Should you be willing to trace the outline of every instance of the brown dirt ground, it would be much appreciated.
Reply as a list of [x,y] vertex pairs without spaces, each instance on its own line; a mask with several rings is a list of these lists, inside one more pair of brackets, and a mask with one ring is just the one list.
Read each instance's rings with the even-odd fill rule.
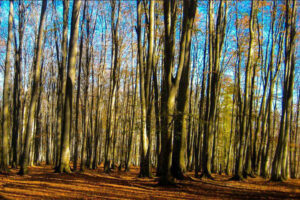
[[194,178],[192,173],[188,173],[189,180],[178,181],[176,187],[162,187],[157,185],[157,178],[138,178],[138,168],[132,168],[131,172],[120,172],[117,170],[108,175],[103,172],[103,166],[96,170],[88,170],[83,173],[76,172],[71,174],[61,174],[53,173],[52,166],[41,166],[29,167],[29,175],[23,176],[16,175],[17,170],[11,170],[10,175],[0,175],[0,199],[95,199],[174,199],[300,199],[300,180],[289,180],[283,183],[277,182],[273,182],[260,178],[250,178],[241,182],[229,181],[230,176],[220,175],[214,175],[215,180],[202,180]]

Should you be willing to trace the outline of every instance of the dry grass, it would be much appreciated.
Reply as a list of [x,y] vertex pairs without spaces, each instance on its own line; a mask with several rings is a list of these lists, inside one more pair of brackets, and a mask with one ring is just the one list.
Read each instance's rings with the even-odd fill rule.
[[[261,178],[251,178],[242,182],[228,181],[230,177],[222,175],[214,175],[215,180],[203,180],[192,178],[189,180],[179,181],[176,187],[163,187],[157,186],[157,178],[138,178],[138,168],[134,168],[129,172],[121,172],[115,171],[108,175],[103,173],[103,168],[96,170],[88,170],[84,173],[60,174],[54,173],[51,166],[29,167],[29,175],[23,176],[16,175],[17,170],[12,170],[9,175],[0,175],[0,199],[95,199],[300,199],[300,180],[292,180],[282,183],[273,183]],[[189,174],[191,178],[193,174]]]

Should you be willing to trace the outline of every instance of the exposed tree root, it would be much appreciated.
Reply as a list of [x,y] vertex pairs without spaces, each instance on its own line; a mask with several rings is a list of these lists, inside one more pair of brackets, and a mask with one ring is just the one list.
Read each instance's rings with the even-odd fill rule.
[[201,179],[209,179],[214,180],[214,178],[210,175],[212,174],[206,173],[203,172],[199,177]]

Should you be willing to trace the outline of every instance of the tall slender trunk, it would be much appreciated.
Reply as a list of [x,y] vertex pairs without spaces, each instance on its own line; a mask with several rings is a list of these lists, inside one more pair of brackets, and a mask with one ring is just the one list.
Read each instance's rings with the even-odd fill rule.
[[[273,101],[274,87],[280,67],[281,63],[281,59],[283,42],[283,36],[284,35],[280,34],[279,44],[279,48],[277,58],[277,62],[274,62],[275,46],[275,44],[278,39],[277,40],[278,33],[275,33],[275,19],[277,11],[277,4],[275,0],[273,3],[272,22],[271,26],[272,30],[272,41],[270,57],[269,70],[270,77],[269,82],[269,95],[267,103],[268,107],[267,109],[268,111],[268,120],[267,118],[268,123],[266,137],[268,137],[265,153],[264,158],[264,162],[262,162],[262,167],[261,175],[266,178],[270,177],[269,171],[271,155],[270,156],[271,148],[272,148],[271,143],[273,139],[272,135],[272,131],[274,131],[272,109]],[[276,70],[274,70],[274,63],[276,66]]]
[[290,118],[291,109],[293,94],[294,81],[295,71],[295,56],[296,34],[296,8],[297,4],[295,0],[286,0],[286,22],[285,27],[286,31],[285,46],[285,62],[284,64],[285,68],[284,73],[283,94],[282,111],[280,125],[279,136],[274,159],[272,164],[272,168],[271,181],[284,181],[287,177],[286,171],[287,163],[287,156],[288,140],[290,132]]
[[218,107],[218,102],[220,90],[219,91],[221,78],[220,65],[220,59],[222,55],[222,51],[225,37],[227,20],[227,2],[221,1],[219,6],[216,25],[216,27],[214,23],[214,4],[212,0],[209,3],[209,70],[207,91],[206,114],[205,118],[206,122],[204,129],[204,138],[203,149],[202,162],[203,172],[201,176],[202,177],[212,178],[211,174],[212,162],[212,153],[214,134],[216,130],[216,124],[217,118],[216,114]]
[[[199,119],[198,134],[198,138],[194,141],[195,143],[195,156],[198,158],[195,158],[195,177],[198,177],[198,174],[200,170],[200,164],[199,164],[201,160],[200,158],[204,159],[200,156],[201,150],[201,142],[203,137],[204,129],[205,126],[203,125],[205,115],[204,110],[205,100],[205,96],[207,77],[206,72],[207,74],[207,61],[206,61],[208,37],[209,37],[208,33],[206,30],[205,45],[203,55],[203,64],[201,92],[200,96],[199,109]],[[208,16],[206,19],[206,28],[208,28]]]
[[[99,70],[98,73],[98,77],[97,75],[98,82],[97,87],[98,87],[97,91],[96,106],[96,110],[95,129],[95,135],[94,154],[93,164],[92,168],[95,169],[97,168],[98,163],[100,159],[101,153],[101,144],[100,140],[102,133],[102,126],[101,105],[103,86],[101,83],[101,78],[102,80],[105,65],[106,59],[106,46],[104,52],[102,50],[100,58],[102,62],[99,63],[105,63],[101,65]],[[102,39],[107,40],[105,39],[107,38],[102,36]],[[103,66],[103,70],[102,68]]]
[[61,150],[60,161],[58,169],[58,172],[63,172],[70,173],[70,149],[69,145],[70,135],[72,128],[72,111],[73,103],[72,105],[73,95],[73,88],[75,84],[76,56],[77,58],[77,44],[79,28],[80,10],[81,0],[74,0],[72,12],[71,29],[71,34],[69,44],[70,43],[68,60],[66,88],[65,92],[66,94],[64,106],[64,112],[62,132],[61,143]]
[[35,130],[34,139],[35,137],[34,146],[34,161],[35,165],[40,165],[41,159],[41,153],[40,151],[42,147],[42,132],[41,116],[41,98],[42,92],[43,78],[44,60],[44,55],[42,58],[41,72],[40,75],[40,81],[38,89],[39,90],[38,93],[37,106],[35,116]]
[[160,121],[160,117],[159,98],[159,93],[157,75],[157,69],[158,67],[157,60],[155,66],[153,65],[154,70],[153,71],[153,78],[154,96],[154,100],[155,118],[155,126],[156,144],[156,148],[157,166],[157,176],[159,173],[159,158],[161,151],[161,134]]
[[[68,29],[69,7],[69,0],[67,0],[63,2],[63,33],[62,42],[61,59],[59,59],[59,54],[57,55],[58,59],[59,82],[58,86],[57,113],[57,138],[58,142],[57,145],[57,149],[56,170],[57,172],[59,166],[61,150],[61,142],[62,128],[63,124],[62,123],[64,119],[63,120],[64,112],[64,105],[66,82],[66,78],[67,46]],[[58,43],[56,40],[56,44],[57,52],[59,52],[58,48]]]
[[86,60],[84,72],[84,108],[83,117],[84,121],[83,122],[84,128],[83,133],[82,144],[81,155],[81,159],[80,170],[83,171],[88,163],[89,159],[88,158],[89,154],[87,154],[88,149],[87,148],[87,147],[91,147],[86,143],[89,141],[91,132],[89,124],[89,84],[90,72],[91,56],[90,47],[89,43],[90,43],[89,37],[90,33],[90,17],[91,16],[87,15],[86,20],[86,30],[87,38],[85,42],[86,44]]
[[174,123],[174,136],[173,138],[174,144],[172,160],[172,173],[174,177],[182,180],[186,171],[186,165],[185,160],[187,152],[187,118],[189,93],[190,59],[190,53],[192,32],[192,28],[194,23],[194,18],[196,13],[197,1],[185,1],[184,6],[183,28],[182,33],[182,39],[185,44],[186,45],[182,45],[183,55],[183,67],[182,76],[180,80],[176,108],[176,115]]
[[[116,7],[116,2],[117,1],[112,0],[110,1],[111,7],[111,30],[112,36],[111,65],[110,81],[109,96],[108,111],[106,123],[106,131],[105,148],[104,155],[105,159],[104,166],[104,171],[107,173],[111,172],[110,171],[111,159],[111,150],[112,152],[111,145],[112,133],[113,129],[115,126],[115,119],[116,111],[115,113],[116,96],[117,84],[119,77],[118,69],[119,67],[119,39],[118,30],[120,18],[120,7],[121,3],[120,0],[118,1],[118,7]],[[115,15],[115,14],[117,14],[117,19]]]
[[22,155],[21,163],[21,167],[19,172],[20,176],[28,173],[28,167],[27,169],[30,153],[30,149],[32,138],[33,130],[34,118],[36,109],[36,105],[38,97],[38,88],[40,80],[41,66],[42,51],[42,47],[44,35],[44,25],[46,16],[45,16],[47,4],[47,0],[43,0],[41,11],[39,28],[37,40],[36,54],[33,66],[33,72],[34,74],[33,78],[33,82],[31,90],[31,99],[30,103],[28,116],[28,120],[26,128],[25,144],[24,149]]
[[19,46],[17,46],[17,40],[16,33],[14,34],[15,44],[15,52],[16,56],[15,63],[14,87],[13,94],[13,127],[12,142],[13,154],[12,167],[15,168],[18,166],[19,162],[19,148],[18,144],[20,127],[20,121],[21,97],[22,77],[21,72],[23,48],[23,42],[25,26],[25,9],[24,2],[19,1],[19,26],[18,30],[19,42]]
[[9,167],[9,134],[10,130],[9,123],[9,114],[10,116],[9,107],[9,95],[10,68],[11,68],[10,63],[11,44],[13,37],[13,30],[12,32],[13,24],[13,2],[14,1],[10,0],[9,12],[8,25],[8,35],[6,47],[6,55],[5,64],[3,92],[3,109],[2,114],[3,112],[2,131],[2,151],[0,167],[0,171],[4,173],[9,172],[8,165]]
[[236,160],[236,164],[234,176],[232,179],[235,180],[242,180],[243,178],[243,171],[245,155],[246,140],[247,120],[247,116],[249,116],[249,102],[248,98],[249,92],[250,83],[252,66],[253,66],[253,56],[254,34],[253,28],[254,22],[254,9],[255,11],[254,5],[254,1],[252,0],[251,9],[250,23],[249,28],[250,34],[249,47],[249,51],[247,61],[245,76],[244,98],[242,102],[240,102],[241,106],[242,116],[241,115],[240,134],[240,143],[238,155]]
[[[79,51],[79,61],[78,66],[79,66],[78,70],[77,81],[77,91],[76,98],[75,125],[75,144],[74,161],[73,166],[74,170],[77,170],[77,165],[79,154],[79,150],[80,138],[78,124],[79,126],[79,109],[80,95],[81,77],[82,59],[83,50],[83,46],[84,38],[83,39],[84,34],[83,34],[85,18],[86,14],[87,1],[84,2],[83,15],[81,25],[81,33]],[[82,141],[84,136],[82,134],[81,141]]]
[[[127,144],[128,142],[128,147],[125,164],[125,171],[129,171],[130,169],[132,157],[133,141],[133,137],[135,126],[135,122],[136,114],[135,116],[136,110],[137,91],[138,79],[138,66],[135,71],[135,76],[134,74],[134,70],[132,70],[132,85],[132,89],[131,89],[133,93],[132,98],[132,106],[131,117],[131,121],[129,130]],[[132,62],[132,66],[133,64],[133,55],[134,51],[133,44],[133,40],[131,44]],[[133,79],[133,76],[134,77],[136,78]],[[133,30],[132,33],[133,35]]]
[[[91,99],[90,116],[90,128],[89,151],[89,159],[87,163],[87,167],[90,169],[92,169],[93,160],[93,156],[94,150],[93,152],[95,142],[95,138],[94,123],[93,111],[94,111],[94,76],[94,68],[93,61],[92,59],[91,70],[92,79],[91,92]],[[93,55],[93,49],[92,47],[91,56]]]
[[141,153],[140,172],[140,176],[145,177],[152,176],[151,171],[150,157],[151,151],[151,139],[150,135],[151,131],[151,110],[152,106],[151,99],[151,77],[153,61],[154,24],[154,1],[150,1],[149,18],[148,43],[147,61],[145,63],[143,58],[145,55],[144,49],[142,45],[142,26],[141,22],[142,18],[142,1],[138,0],[137,3],[137,15],[138,13],[137,24],[138,48],[138,54],[140,81],[140,90],[141,112],[141,127],[142,125],[141,132]]

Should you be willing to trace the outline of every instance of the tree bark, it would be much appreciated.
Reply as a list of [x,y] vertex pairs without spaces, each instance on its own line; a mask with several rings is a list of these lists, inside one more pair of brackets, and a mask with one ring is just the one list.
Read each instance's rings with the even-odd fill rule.
[[185,160],[187,152],[187,115],[188,109],[189,87],[190,65],[190,53],[192,32],[192,28],[194,23],[194,19],[196,12],[197,5],[197,1],[191,0],[193,1],[184,1],[184,11],[183,24],[182,39],[185,44],[182,47],[181,51],[183,51],[182,56],[184,57],[183,66],[182,76],[180,80],[176,108],[174,130],[174,144],[172,160],[172,173],[175,178],[179,179],[183,179],[186,171],[186,165]]
[[288,140],[290,132],[290,121],[289,117],[290,117],[293,94],[293,90],[295,71],[295,56],[296,34],[296,6],[297,4],[295,0],[286,0],[286,22],[285,27],[286,31],[285,48],[285,60],[284,67],[285,65],[284,80],[282,110],[280,125],[279,136],[274,159],[272,165],[272,170],[271,181],[284,181],[287,177],[286,171],[287,163],[287,156]]
[[240,144],[236,162],[235,172],[233,177],[232,180],[243,180],[243,171],[245,155],[246,140],[247,120],[247,116],[249,116],[249,102],[248,98],[249,92],[250,83],[252,66],[253,66],[253,57],[254,35],[253,27],[254,23],[254,12],[255,8],[254,5],[254,1],[252,0],[251,9],[250,23],[249,28],[250,34],[249,47],[249,51],[247,61],[245,76],[244,98],[240,103],[242,116],[241,115],[240,134]]
[[4,75],[3,96],[3,108],[2,135],[2,151],[0,167],[0,172],[5,173],[9,172],[9,137],[10,128],[9,125],[9,117],[10,113],[9,108],[9,95],[10,68],[11,68],[10,63],[11,44],[13,37],[13,2],[14,1],[10,0],[9,12],[8,25],[8,36],[6,46],[6,51],[5,68]]
[[79,28],[80,10],[81,0],[74,0],[73,8],[72,10],[71,31],[69,53],[68,59],[67,76],[66,88],[65,92],[66,94],[64,106],[64,114],[63,121],[64,121],[62,129],[61,146],[61,151],[60,162],[58,170],[60,173],[64,172],[69,173],[71,172],[70,167],[70,153],[69,140],[70,134],[72,127],[72,110],[73,88],[75,84],[76,56],[77,58],[77,44]]
[[19,1],[19,26],[18,30],[19,40],[19,46],[17,46],[17,38],[15,33],[15,53],[16,57],[15,62],[14,88],[13,93],[13,127],[12,142],[13,154],[12,167],[16,169],[19,163],[19,147],[18,143],[19,139],[20,123],[20,118],[21,100],[21,96],[22,78],[21,71],[23,48],[23,42],[25,26],[25,9],[24,2]]
[[140,81],[140,90],[141,112],[141,127],[142,125],[141,132],[141,148],[140,177],[148,177],[152,176],[151,171],[150,158],[151,150],[150,152],[151,146],[151,139],[150,135],[151,131],[151,104],[150,99],[151,91],[151,76],[153,61],[153,53],[154,31],[154,1],[150,1],[149,18],[148,43],[147,61],[145,63],[143,58],[145,55],[144,49],[142,45],[142,26],[141,22],[142,16],[142,1],[138,0],[137,3],[137,11],[138,15],[137,22],[137,30],[136,28],[138,39],[138,54]]
[[25,144],[24,149],[22,155],[21,163],[21,167],[19,172],[20,176],[28,173],[28,162],[30,154],[30,148],[32,139],[34,119],[36,109],[36,105],[38,97],[38,88],[40,80],[41,66],[42,51],[42,47],[44,35],[44,25],[46,16],[45,16],[47,4],[47,0],[43,0],[40,18],[39,31],[38,30],[37,47],[35,52],[36,54],[35,59],[33,67],[33,80],[31,92],[31,99],[29,107],[28,120],[26,128]]
[[[172,133],[174,117],[175,99],[179,89],[179,85],[182,75],[183,70],[186,66],[185,67],[184,63],[186,52],[188,56],[190,52],[185,50],[188,49],[188,45],[186,41],[187,34],[192,24],[195,14],[196,7],[193,7],[192,14],[187,16],[188,12],[184,12],[184,24],[182,25],[183,29],[181,34],[180,45],[180,52],[178,65],[177,70],[175,77],[173,77],[173,72],[175,67],[174,63],[175,55],[175,41],[177,10],[177,1],[173,0],[169,1],[168,0],[164,0],[164,18],[165,30],[164,61],[163,74],[162,87],[161,110],[161,132],[162,136],[161,165],[161,175],[159,180],[159,184],[164,185],[174,184],[174,178],[171,172],[172,156],[172,151],[173,147],[172,140]],[[188,9],[190,5],[194,5],[194,0],[184,1],[184,9]]]
[[[83,15],[81,25],[81,34],[79,52],[79,62],[78,66],[79,66],[77,78],[77,91],[76,98],[75,125],[75,147],[74,158],[74,162],[73,166],[74,170],[77,170],[77,165],[79,154],[79,150],[80,138],[78,125],[79,123],[79,109],[80,95],[81,77],[82,60],[83,48],[83,44],[84,40],[83,36],[84,36],[83,32],[85,19],[86,13],[86,7],[87,3],[86,1],[84,2]],[[84,136],[82,134],[82,141]]]
[[[111,158],[110,153],[111,155],[111,148],[112,130],[115,126],[115,117],[116,113],[115,110],[116,100],[116,96],[117,84],[119,76],[118,70],[119,66],[119,39],[118,32],[120,13],[120,7],[121,3],[120,0],[118,2],[118,6],[116,9],[116,1],[112,0],[110,1],[111,7],[111,30],[112,36],[111,65],[110,83],[109,96],[108,111],[106,123],[106,133],[105,148],[104,157],[105,155],[104,170],[107,174],[108,173],[110,172]],[[116,12],[117,14],[117,20],[115,17]]]
[[221,78],[220,69],[220,59],[222,55],[223,46],[225,37],[227,19],[227,4],[225,8],[224,1],[221,1],[219,6],[216,26],[215,28],[214,21],[214,6],[212,0],[209,3],[209,70],[207,90],[206,114],[205,118],[207,123],[205,124],[204,133],[203,153],[202,158],[203,166],[203,172],[201,177],[206,177],[212,179],[211,173],[212,153],[212,145],[214,137],[214,133],[216,130],[216,125],[217,117],[216,113],[218,108],[218,102],[220,90],[219,91]]

